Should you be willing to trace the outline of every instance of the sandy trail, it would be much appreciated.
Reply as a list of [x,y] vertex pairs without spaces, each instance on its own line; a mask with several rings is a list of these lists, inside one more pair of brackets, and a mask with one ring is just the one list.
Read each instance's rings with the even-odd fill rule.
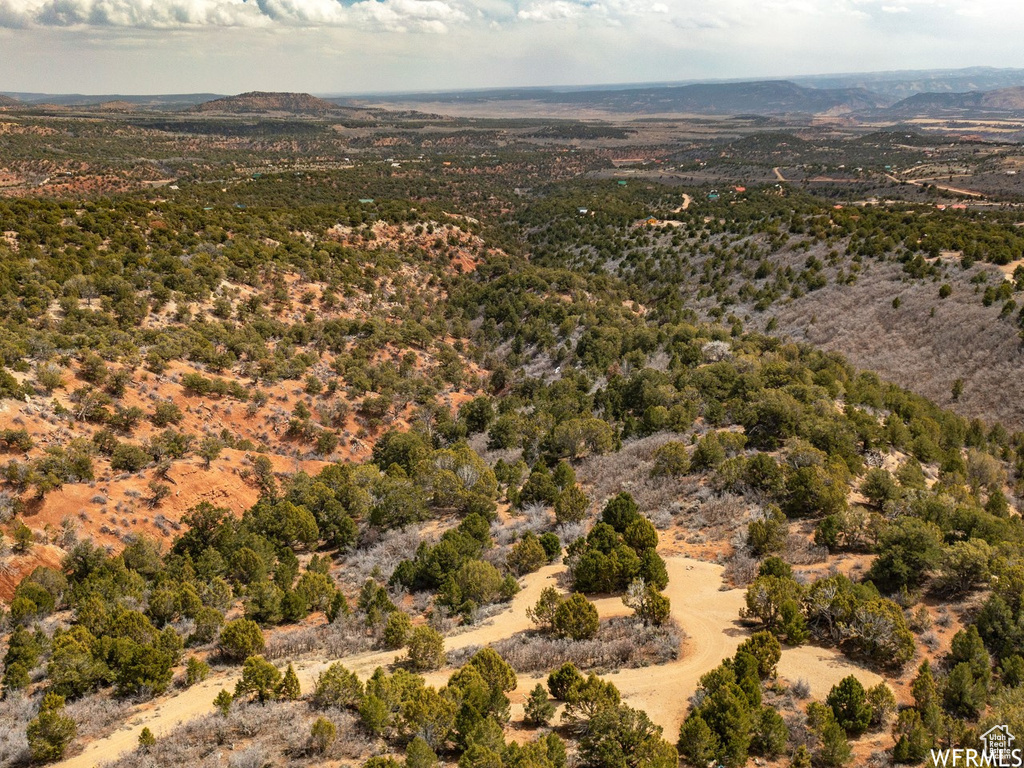
[[672,210],[673,213],[679,213],[687,210],[693,202],[693,198],[688,193],[682,193],[683,201],[682,205]]
[[934,183],[931,179],[926,178],[922,179],[902,179],[893,175],[888,173],[882,174],[888,179],[896,183],[907,183],[916,186],[923,186],[929,182],[935,187],[958,195],[976,198],[984,198],[984,194],[979,192],[964,189],[943,184]]
[[[672,614],[687,634],[679,659],[656,667],[620,670],[607,676],[620,690],[626,703],[647,712],[653,721],[663,727],[668,738],[673,740],[701,676],[732,654],[749,633],[737,620],[744,603],[744,589],[724,589],[721,566],[680,556],[665,557],[670,580],[665,592],[672,602]],[[212,702],[220,688],[233,689],[239,672],[217,674],[186,691],[180,691],[140,706],[119,730],[87,745],[82,753],[57,764],[61,768],[93,768],[136,748],[140,731],[146,726],[157,736],[164,735],[186,720],[215,711]],[[495,642],[533,627],[526,614],[545,586],[554,585],[565,566],[553,564],[523,578],[523,588],[504,612],[469,630],[446,638],[446,651]],[[780,676],[791,681],[802,678],[808,681],[814,698],[824,698],[831,686],[853,672],[865,686],[873,685],[883,678],[851,662],[836,651],[813,646],[785,649],[779,667]],[[404,651],[365,652],[340,659],[347,667],[365,679],[379,666],[386,667],[404,655]],[[310,692],[318,675],[333,661],[306,660],[294,664],[303,692]],[[524,699],[537,682],[547,677],[523,675],[512,697],[512,719],[521,719]],[[629,613],[617,596],[595,600],[602,618]],[[444,685],[451,669],[426,674],[429,685]]]
[[773,172],[778,181],[785,182],[786,180],[781,172],[780,167],[773,167]]

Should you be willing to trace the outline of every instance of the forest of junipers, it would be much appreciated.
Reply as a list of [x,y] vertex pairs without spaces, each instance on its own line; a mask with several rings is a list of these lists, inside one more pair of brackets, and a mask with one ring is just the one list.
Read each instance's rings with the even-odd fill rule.
[[[957,413],[850,364],[841,354],[783,338],[763,312],[889,265],[943,302],[954,292],[987,309],[1011,337],[1024,322],[1024,268],[1001,280],[989,269],[1024,256],[1024,237],[1011,212],[926,212],[920,207],[838,208],[809,194],[758,186],[715,209],[701,187],[685,211],[676,186],[570,177],[602,162],[598,152],[558,165],[554,151],[520,146],[488,158],[464,156],[411,173],[368,163],[344,171],[268,174],[215,185],[186,178],[170,189],[87,199],[0,200],[0,349],[3,405],[0,567],[7,575],[42,552],[59,554],[18,573],[3,610],[0,763],[17,766],[58,761],[109,735],[138,705],[196,687],[216,711],[174,730],[146,728],[117,765],[338,765],[485,768],[661,768],[683,764],[831,766],[923,762],[932,747],[971,746],[996,722],[1024,735],[1023,431]],[[743,639],[690,690],[663,692],[679,702],[678,729],[669,733],[616,687],[614,670],[667,664],[691,651],[668,596],[668,557],[714,557],[730,587],[744,589]],[[122,522],[98,544],[100,514],[69,508],[59,527],[38,524],[70,486],[120,487],[135,515],[160,513],[167,524],[136,532]],[[805,682],[778,674],[784,652],[808,644],[834,650],[880,682],[865,685],[852,673],[812,700]],[[481,647],[450,648],[451,640],[499,618],[540,573],[554,579],[529,606],[530,629]],[[176,479],[193,470],[213,488],[229,462],[249,494],[242,509],[205,501],[177,510]],[[362,654],[382,654],[375,672],[352,671]],[[628,611],[608,617],[596,607],[611,594]],[[309,685],[299,680],[311,659],[327,665]],[[238,745],[223,763],[216,745]],[[677,223],[636,225],[650,215]]]

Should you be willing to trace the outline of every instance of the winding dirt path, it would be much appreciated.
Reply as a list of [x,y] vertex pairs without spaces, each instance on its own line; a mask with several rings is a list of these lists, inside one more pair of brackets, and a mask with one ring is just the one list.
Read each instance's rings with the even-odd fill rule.
[[889,180],[898,183],[906,183],[915,186],[924,186],[929,183],[939,189],[963,196],[982,199],[986,196],[982,193],[942,184],[935,183],[932,178],[912,179],[902,179],[889,173],[882,174]]
[[689,208],[693,201],[692,196],[686,193],[682,193],[683,200],[682,205],[672,210],[673,213],[677,213],[685,211]]
[[[665,592],[672,602],[672,614],[687,634],[679,659],[660,666],[620,670],[607,676],[621,691],[625,702],[647,712],[671,741],[686,712],[689,698],[697,688],[700,677],[730,655],[750,633],[737,620],[744,603],[744,590],[723,587],[721,566],[681,556],[665,556],[670,582]],[[212,702],[220,688],[233,689],[239,672],[217,674],[202,683],[140,706],[117,732],[88,744],[83,752],[58,764],[59,768],[93,768],[136,748],[140,731],[146,726],[157,736],[165,735],[185,721],[214,711]],[[469,630],[446,638],[446,651],[492,643],[533,627],[526,614],[545,586],[554,585],[565,566],[553,564],[523,578],[523,588],[504,612]],[[807,680],[814,698],[823,698],[831,687],[848,674],[855,674],[865,686],[873,685],[883,678],[856,665],[834,650],[812,646],[784,649],[778,675],[791,681],[801,678]],[[365,652],[340,659],[349,669],[365,679],[379,666],[387,666],[404,655],[404,651]],[[318,675],[334,660],[306,660],[294,664],[303,692],[311,691]],[[513,720],[522,718],[523,702],[537,682],[547,677],[523,675],[511,696]],[[608,597],[594,601],[603,618],[629,613],[619,597]],[[444,685],[451,669],[426,674],[430,685]]]

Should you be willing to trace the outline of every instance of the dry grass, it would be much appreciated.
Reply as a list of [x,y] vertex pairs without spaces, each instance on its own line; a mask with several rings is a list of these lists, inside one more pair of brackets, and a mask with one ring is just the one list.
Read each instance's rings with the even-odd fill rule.
[[[533,632],[522,632],[493,644],[493,648],[518,672],[525,673],[548,671],[571,661],[582,669],[612,670],[627,667],[640,667],[665,663],[678,657],[684,634],[674,620],[661,627],[646,627],[627,617],[616,617],[602,622],[598,635],[590,640],[559,639]],[[478,650],[480,646],[471,646],[449,654],[449,662],[457,666],[463,664]]]
[[28,765],[30,757],[26,733],[27,724],[35,714],[35,703],[28,697],[19,693],[13,693],[5,697],[0,708],[0,765],[13,766]]
[[340,711],[331,711],[325,714],[335,723],[339,737],[323,757],[307,750],[310,729],[316,717],[324,713],[314,713],[302,702],[278,702],[265,705],[241,703],[233,705],[228,717],[212,714],[192,720],[163,737],[145,754],[135,751],[110,764],[108,768],[144,768],[175,765],[202,768],[263,768],[268,765],[322,765],[325,761],[358,759],[373,753],[374,744],[357,725],[354,716]]
[[123,722],[134,707],[134,703],[129,700],[115,698],[108,692],[68,702],[65,712],[75,720],[78,728],[78,739],[85,740],[96,738],[112,731]]
[[376,575],[379,580],[386,582],[401,561],[413,557],[420,542],[426,538],[423,533],[424,526],[411,526],[400,530],[391,530],[376,534],[377,538],[361,546],[346,557],[340,575],[344,582],[352,587],[358,588],[372,575]]
[[358,615],[338,616],[335,622],[325,625],[299,628],[291,631],[273,633],[267,642],[264,654],[268,659],[294,659],[313,654],[337,658],[368,650],[374,647],[378,641],[377,634],[367,628],[362,616]]

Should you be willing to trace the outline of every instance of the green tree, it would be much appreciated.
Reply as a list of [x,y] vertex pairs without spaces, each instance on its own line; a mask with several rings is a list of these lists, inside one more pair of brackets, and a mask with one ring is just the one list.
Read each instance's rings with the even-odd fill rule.
[[339,662],[334,662],[318,676],[311,699],[312,705],[319,709],[338,708],[357,709],[364,696],[364,688],[357,676],[346,668]]
[[818,739],[815,751],[815,761],[825,768],[839,768],[849,762],[852,758],[852,751],[845,732],[836,719],[831,708],[813,701],[808,707],[808,723]]
[[406,748],[406,755],[405,768],[437,768],[438,764],[438,757],[427,741],[418,735],[410,742]]
[[641,580],[636,580],[631,584],[623,598],[623,603],[634,611],[636,616],[646,625],[661,626],[670,618],[670,600],[651,585],[647,585]]
[[407,658],[410,665],[416,671],[439,669],[445,663],[444,639],[438,632],[429,626],[422,625],[413,629],[409,636],[407,652]]
[[44,763],[59,760],[63,755],[67,747],[77,734],[77,727],[75,721],[64,713],[65,698],[54,693],[47,693],[43,697],[38,714],[27,725],[27,737],[30,753],[34,761]]
[[546,726],[555,714],[555,706],[548,700],[548,693],[543,684],[538,683],[528,697],[524,707],[524,722],[528,725],[539,727]]
[[754,719],[754,723],[750,750],[755,754],[770,758],[778,757],[784,752],[789,736],[789,730],[782,716],[774,709],[770,707],[762,707]]
[[634,498],[627,492],[621,492],[607,502],[602,512],[602,522],[612,527],[616,532],[621,533],[625,532],[629,525],[641,517]]
[[761,516],[748,523],[747,542],[753,554],[758,557],[779,552],[784,548],[788,539],[788,523],[786,517],[776,505],[768,505]]
[[335,724],[331,721],[321,716],[316,719],[311,727],[310,738],[310,747],[313,752],[320,755],[324,755],[335,741],[337,733]]
[[236,661],[240,661],[262,652],[264,648],[264,640],[262,632],[258,624],[248,619],[236,619],[226,624],[222,630],[218,642],[218,647],[223,656]]
[[186,664],[186,674],[185,679],[186,685],[190,687],[204,680],[208,677],[210,670],[209,665],[204,661],[194,656],[190,656]]
[[531,532],[527,532],[511,549],[506,559],[506,564],[516,575],[521,576],[537,570],[548,562],[547,555],[537,536]]
[[706,768],[715,758],[720,751],[721,747],[718,737],[699,714],[691,713],[681,725],[677,747],[680,755],[694,768]]
[[565,600],[555,587],[545,587],[541,592],[540,596],[535,604],[525,610],[530,621],[542,629],[551,632],[555,632],[555,613]]
[[849,675],[832,687],[826,699],[826,704],[831,708],[836,720],[848,736],[857,736],[864,732],[870,724],[872,712],[867,700],[865,689],[855,676]]
[[139,748],[144,754],[149,752],[152,747],[156,745],[156,739],[152,732],[148,727],[144,727],[139,736],[138,743]]
[[556,635],[577,640],[591,639],[596,636],[599,628],[599,617],[596,607],[583,594],[575,593],[561,603],[555,611],[552,621],[552,627]]
[[247,694],[253,694],[261,704],[277,697],[282,680],[281,672],[262,656],[249,656],[243,664],[242,676],[236,684],[234,698]]
[[227,717],[234,699],[231,693],[224,689],[222,689],[217,695],[213,702],[214,706],[218,709],[222,716]]
[[676,768],[679,759],[676,748],[663,739],[661,727],[653,724],[644,712],[622,705],[602,709],[592,717],[585,734],[580,740],[579,755],[584,765],[592,768]]
[[290,701],[298,700],[301,696],[301,691],[300,684],[292,664],[293,663],[289,663],[285,673],[281,680],[277,693],[279,698]]
[[396,649],[404,647],[408,640],[413,628],[412,622],[409,616],[404,612],[400,610],[389,613],[382,636],[382,641],[387,648],[392,649]]
[[547,682],[548,689],[555,700],[567,701],[573,689],[584,683],[584,678],[573,662],[567,662],[549,674]]
[[654,463],[650,472],[653,477],[668,476],[673,477],[687,474],[690,470],[690,459],[688,451],[684,443],[677,441],[671,441],[657,448],[653,455]]
[[585,517],[590,501],[579,485],[573,484],[561,491],[555,502],[555,517],[557,523],[561,524],[581,522]]

